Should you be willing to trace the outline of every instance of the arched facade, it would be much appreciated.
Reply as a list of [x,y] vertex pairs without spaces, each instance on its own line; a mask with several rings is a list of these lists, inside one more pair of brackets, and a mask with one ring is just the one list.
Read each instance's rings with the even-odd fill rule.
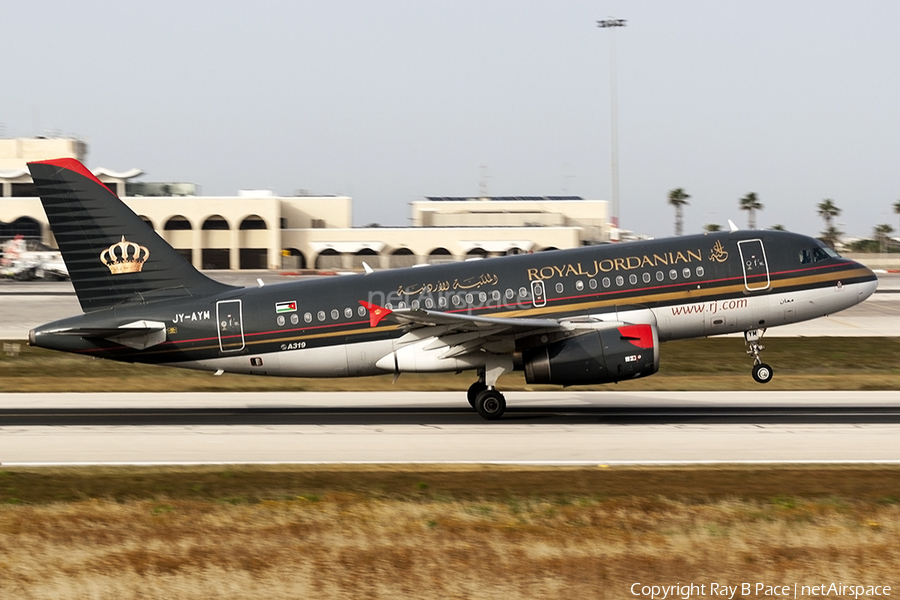
[[230,226],[228,220],[218,214],[207,216],[202,222],[201,229],[202,264],[204,269],[232,269],[232,248]]
[[[174,215],[166,220],[164,224],[164,230],[171,231],[192,230],[193,227],[190,221],[185,217],[181,215]],[[143,220],[147,218],[142,216]]]
[[295,248],[285,248],[282,252],[282,269],[293,270],[307,269],[307,263],[305,255],[299,250]]
[[[193,233],[193,226],[190,220],[182,215],[174,215],[167,218],[163,223],[162,237],[181,255],[186,259],[193,262],[193,252],[192,248],[195,240]],[[147,217],[141,216],[149,225],[153,226],[152,221]]]
[[268,229],[266,221],[258,215],[253,214],[241,219],[239,229],[242,230],[263,230]]
[[351,268],[358,269],[363,269],[363,261],[370,267],[379,266],[380,254],[375,250],[368,248],[364,248],[357,251],[352,257]]
[[389,262],[388,266],[391,268],[395,268],[410,267],[418,263],[417,257],[413,251],[406,247],[395,249],[389,257]]
[[201,229],[205,231],[212,231],[229,230],[229,223],[225,218],[218,214],[214,214],[203,220]]
[[447,262],[452,262],[454,258],[451,252],[445,248],[439,247],[431,250],[428,254],[426,260],[427,264],[435,264]]
[[341,253],[331,248],[322,250],[316,258],[315,263],[315,268],[327,270],[339,269],[343,267],[343,257]]
[[[549,249],[577,247],[584,245],[576,227],[510,227],[472,226],[352,228],[351,199],[344,197],[279,197],[256,191],[231,197],[122,197],[123,201],[178,251],[199,268],[222,269],[298,269],[316,267],[327,269],[361,269],[363,261],[374,269],[406,267],[424,263],[444,263],[485,256],[498,256]],[[54,241],[39,199],[34,197],[5,197],[0,206],[0,234],[35,237],[52,246]],[[8,194],[13,182],[8,182],[4,190]]]
[[239,221],[240,269],[266,269],[268,262],[268,247],[267,222],[257,214],[250,214]]
[[[119,171],[93,167],[93,174],[185,256],[190,256],[194,266],[225,269],[256,268],[276,269],[288,264],[298,267],[323,263],[329,268],[353,268],[365,262],[375,268],[398,267],[421,263],[448,262],[479,256],[498,256],[548,249],[580,247],[610,241],[608,202],[572,196],[460,197],[433,197],[411,202],[411,227],[353,228],[352,199],[346,196],[277,196],[269,190],[242,190],[234,196],[198,196],[199,186],[187,183],[131,181],[143,173],[138,169]],[[40,137],[0,140],[0,233],[38,237],[50,245],[54,241],[26,164],[28,160],[40,160],[64,156],[83,160],[87,157],[87,144],[77,139]]]
[[23,238],[41,241],[43,238],[43,225],[37,220],[27,216],[21,216],[9,223],[0,222],[0,240],[10,239],[20,234]]

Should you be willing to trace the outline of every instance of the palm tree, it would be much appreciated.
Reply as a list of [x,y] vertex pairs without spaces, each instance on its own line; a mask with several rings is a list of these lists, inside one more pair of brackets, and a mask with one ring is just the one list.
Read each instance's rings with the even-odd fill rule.
[[721,225],[720,225],[716,223],[709,223],[704,225],[704,230],[707,232],[716,232],[721,231]]
[[875,240],[879,242],[880,246],[880,252],[884,254],[887,250],[887,244],[890,234],[894,231],[892,226],[888,224],[879,224],[874,229]]
[[896,214],[900,215],[900,199],[893,204],[893,212]]
[[843,236],[844,232],[833,226],[829,226],[822,234],[821,240],[825,242],[830,248],[835,248],[837,241]]
[[817,205],[817,213],[824,218],[826,223],[826,229],[823,233],[823,239],[829,246],[834,247],[835,243],[842,233],[833,226],[833,218],[841,213],[841,209],[838,208],[831,199],[825,199]]
[[785,231],[785,227],[784,226],[780,224],[775,224],[777,225],[774,225],[769,228],[770,230],[779,231]]
[[756,229],[755,212],[757,210],[762,210],[763,206],[758,200],[756,193],[751,192],[740,199],[739,203],[740,209],[748,211],[748,225],[749,229]]
[[668,195],[668,203],[675,207],[676,218],[675,223],[675,235],[680,236],[682,235],[683,227],[683,213],[682,215],[683,206],[688,204],[687,200],[691,197],[681,188],[677,188],[670,191]]

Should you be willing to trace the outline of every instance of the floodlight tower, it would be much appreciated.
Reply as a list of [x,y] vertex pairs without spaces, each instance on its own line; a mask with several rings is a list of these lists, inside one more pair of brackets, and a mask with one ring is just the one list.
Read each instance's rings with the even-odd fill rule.
[[611,218],[614,228],[619,229],[619,188],[618,165],[618,142],[617,119],[617,83],[615,41],[615,28],[626,26],[626,19],[607,18],[609,19],[597,21],[598,27],[610,29],[610,94],[611,102],[610,106],[611,124],[610,130],[611,144],[611,193],[612,197]]

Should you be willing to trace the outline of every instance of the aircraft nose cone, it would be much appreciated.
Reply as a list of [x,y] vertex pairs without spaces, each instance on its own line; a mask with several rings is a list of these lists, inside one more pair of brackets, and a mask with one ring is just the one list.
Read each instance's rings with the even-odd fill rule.
[[878,288],[879,282],[877,274],[872,270],[864,265],[857,263],[857,266],[866,273],[864,281],[858,285],[858,301],[861,302],[870,297]]
[[879,283],[877,277],[873,272],[873,279],[865,282],[860,286],[859,291],[859,298],[860,302],[861,302],[871,296],[877,289]]

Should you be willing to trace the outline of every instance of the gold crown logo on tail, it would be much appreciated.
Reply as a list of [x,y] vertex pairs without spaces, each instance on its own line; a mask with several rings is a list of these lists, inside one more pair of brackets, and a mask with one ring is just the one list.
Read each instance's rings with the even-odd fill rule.
[[126,241],[123,234],[121,241],[112,245],[100,253],[100,259],[109,269],[111,274],[119,274],[140,272],[144,264],[150,255],[149,250],[145,247],[133,242]]

